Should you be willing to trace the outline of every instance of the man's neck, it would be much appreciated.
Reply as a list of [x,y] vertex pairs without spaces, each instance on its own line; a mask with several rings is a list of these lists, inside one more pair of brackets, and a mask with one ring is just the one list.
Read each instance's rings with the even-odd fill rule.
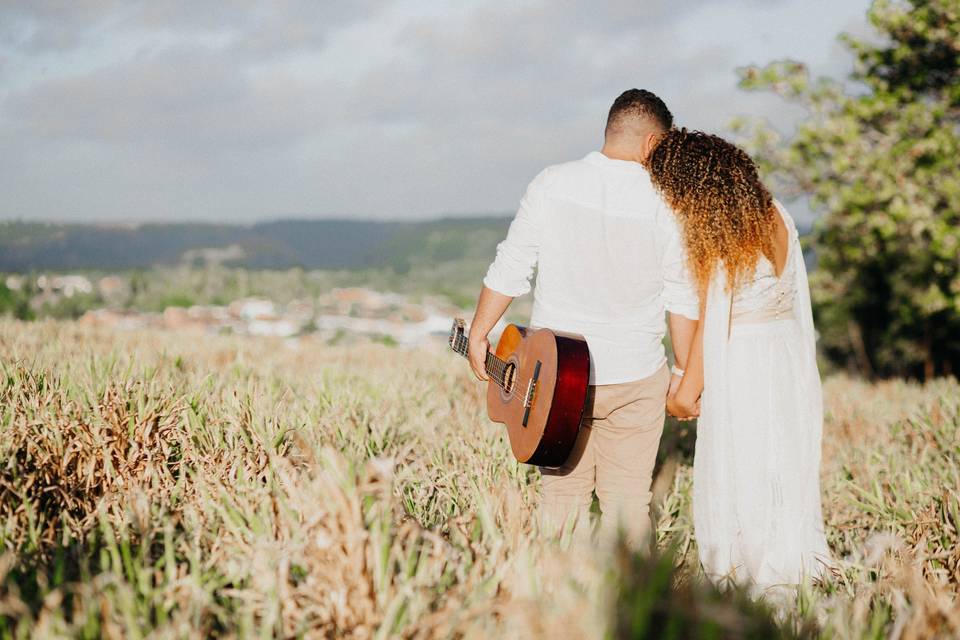
[[640,155],[634,150],[629,151],[621,147],[609,144],[605,144],[600,151],[603,155],[611,159],[635,162],[641,162]]

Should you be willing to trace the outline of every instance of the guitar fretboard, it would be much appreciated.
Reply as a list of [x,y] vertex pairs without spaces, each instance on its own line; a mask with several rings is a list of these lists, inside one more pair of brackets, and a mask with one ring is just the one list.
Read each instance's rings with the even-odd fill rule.
[[[485,369],[487,373],[501,388],[505,388],[508,363],[499,358],[493,353],[488,352],[485,363]],[[462,333],[457,333],[451,342],[451,348],[456,352],[465,357],[468,357],[469,346],[469,342],[466,336]]]

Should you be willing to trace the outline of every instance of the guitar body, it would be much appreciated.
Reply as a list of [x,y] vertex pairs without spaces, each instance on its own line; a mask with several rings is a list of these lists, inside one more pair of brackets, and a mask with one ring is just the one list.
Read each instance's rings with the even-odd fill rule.
[[579,432],[589,381],[590,362],[588,346],[582,336],[544,329],[530,329],[511,324],[506,327],[496,348],[496,356],[506,363],[506,389],[491,380],[487,394],[487,404],[490,420],[506,424],[513,453],[519,462],[546,467],[560,467],[568,459]]

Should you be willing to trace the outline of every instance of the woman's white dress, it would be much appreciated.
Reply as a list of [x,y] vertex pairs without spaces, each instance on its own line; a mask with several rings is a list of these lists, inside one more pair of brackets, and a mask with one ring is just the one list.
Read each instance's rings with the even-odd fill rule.
[[732,300],[721,272],[709,287],[704,318],[704,385],[695,451],[693,499],[695,533],[702,565],[710,579],[748,584],[760,592],[774,585],[797,584],[807,576],[818,577],[830,561],[822,520],[819,475],[821,455],[822,403],[820,379],[816,363],[814,330],[806,270],[795,224],[780,204],[776,203],[791,236],[785,270],[778,279],[773,265],[763,257],[751,281],[737,289]]

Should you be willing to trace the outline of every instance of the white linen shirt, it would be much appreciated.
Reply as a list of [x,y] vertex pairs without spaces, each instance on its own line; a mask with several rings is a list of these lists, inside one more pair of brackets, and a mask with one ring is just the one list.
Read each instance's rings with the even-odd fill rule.
[[646,170],[639,163],[609,158],[599,152],[592,152],[580,160],[548,167],[530,183],[508,232],[484,278],[484,286],[513,298],[528,292],[534,267],[538,268],[530,325],[581,334],[587,340],[591,356],[590,384],[613,384],[643,379],[655,373],[666,361],[662,340],[666,331],[665,310],[696,320],[699,301],[686,269],[678,226],[674,216],[655,189]]

